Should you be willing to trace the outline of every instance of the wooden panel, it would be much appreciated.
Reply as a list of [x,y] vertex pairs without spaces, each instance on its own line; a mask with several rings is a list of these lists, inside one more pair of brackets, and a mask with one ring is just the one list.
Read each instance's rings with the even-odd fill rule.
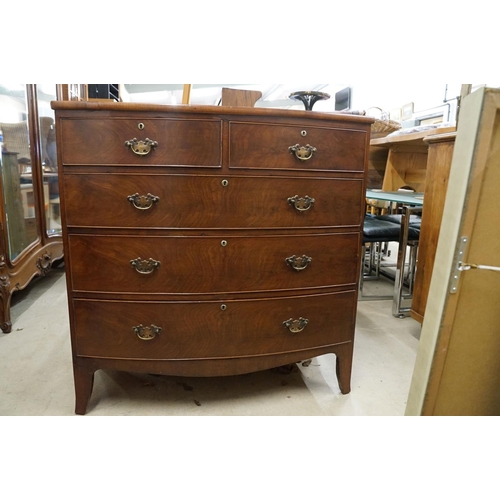
[[[227,177],[228,186],[221,185],[224,178],[212,176],[138,175],[111,174],[107,175],[86,174],[82,175],[64,175],[63,180],[66,194],[66,222],[68,226],[146,228],[239,228],[243,227],[256,228],[329,227],[347,225],[360,226],[362,219],[363,182],[359,180],[325,179],[287,179],[252,177]],[[159,202],[147,210],[138,210],[126,198],[136,193],[143,195],[152,194],[159,197]],[[300,197],[311,196],[315,201],[313,207],[305,212],[299,212],[286,200],[296,195]]]
[[455,132],[456,130],[454,126],[448,127],[440,127],[432,129],[429,129],[418,132],[407,133],[403,130],[398,131],[395,135],[391,134],[381,138],[375,138],[370,141],[371,146],[385,147],[389,148],[395,146],[400,146],[425,147],[422,140],[435,134],[442,134]]
[[[269,355],[309,349],[351,341],[355,310],[355,291],[310,297],[214,302],[126,302],[74,300],[76,345],[80,356],[133,359],[166,360],[201,359],[251,356],[261,354]],[[133,328],[140,325],[161,327],[163,331],[151,341],[143,341],[134,333]],[[286,320],[304,318],[310,321],[302,332],[293,334],[283,324]],[[225,310],[220,309],[222,304],[226,306]],[[97,327],[100,334],[94,335]]]
[[[500,216],[497,209],[500,178],[500,91],[491,89],[480,89],[464,99],[460,118],[442,224],[427,306],[406,415],[500,415],[500,336],[497,328],[500,323],[500,299],[499,274],[489,271],[474,270],[462,272],[455,294],[451,289],[452,278],[457,275],[455,266],[458,259],[466,262],[500,267]],[[469,238],[463,255],[459,255],[458,249],[463,237]]]
[[[500,274],[486,271],[470,271],[463,276],[454,314],[453,327],[433,414],[438,415],[500,415],[500,337],[498,329],[500,322]],[[463,233],[472,235],[466,257],[468,262],[500,267],[500,214],[498,210],[498,188],[500,182],[500,117],[497,109],[493,131],[486,132],[491,141],[483,151],[487,156],[483,171],[475,173],[483,176],[481,186],[476,186],[480,193],[477,202],[477,207],[469,212],[463,228]]]
[[422,322],[424,317],[432,274],[439,235],[446,196],[456,134],[436,135],[429,139],[429,146],[427,168],[427,174],[424,195],[425,202],[422,215],[421,232],[419,244],[418,259],[411,309],[411,316],[418,321]]
[[419,152],[404,150],[391,149],[389,152],[385,174],[382,189],[385,191],[396,191],[402,187],[407,186],[412,188],[417,192],[423,192],[425,188],[425,184],[427,160],[427,152]]
[[[222,237],[135,237],[70,235],[69,240],[69,253],[72,263],[71,276],[74,290],[125,293],[162,293],[171,294],[214,293],[294,289],[334,285],[355,284],[357,280],[356,272],[360,245],[358,233],[314,236],[294,236],[226,237],[227,246],[222,246]],[[152,274],[141,275],[131,266],[130,261],[138,258],[145,260],[151,258],[162,263]],[[286,259],[294,255],[301,257],[305,255],[313,259],[309,267],[299,272],[287,265]]]
[[[326,171],[337,170],[364,172],[365,152],[367,137],[366,131],[346,130],[338,128],[321,128],[306,126],[270,125],[230,122],[230,168],[270,169],[275,170],[283,169],[294,170]],[[297,159],[295,155],[290,153],[289,148],[298,144],[302,146],[309,145],[317,149],[310,160],[304,161]],[[308,134],[303,137],[303,130]]]
[[[221,167],[221,120],[145,119],[138,114],[135,118],[67,119],[61,120],[61,133],[62,141],[60,146],[63,165],[159,165],[184,166]],[[142,140],[149,139],[159,144],[146,156],[139,156],[131,151],[124,143],[135,138]],[[145,126],[142,130],[138,128],[141,123]]]
[[367,180],[367,189],[381,189],[382,187],[387,165],[388,151],[386,148],[375,147],[371,147],[369,153]]
[[192,88],[192,84],[184,84],[183,88],[182,103],[183,104],[190,104],[191,92]]
[[395,191],[404,186],[408,186],[419,192],[424,192],[425,188],[428,145],[424,139],[437,135],[456,132],[454,127],[443,127],[434,129],[411,133],[398,133],[396,136],[391,134],[383,138],[370,140],[371,149],[374,151],[385,148],[389,151],[388,155],[386,168],[382,188],[385,191]]
[[221,106],[232,106],[253,107],[258,100],[262,97],[262,92],[258,91],[254,91],[238,89],[222,88]]

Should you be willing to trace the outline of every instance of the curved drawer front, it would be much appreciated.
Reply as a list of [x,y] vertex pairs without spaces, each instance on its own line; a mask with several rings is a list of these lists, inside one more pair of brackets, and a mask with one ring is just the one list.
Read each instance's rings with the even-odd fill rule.
[[181,359],[201,359],[249,356],[263,354],[276,354],[332,345],[352,340],[355,311],[354,291],[343,293],[273,299],[214,302],[126,302],[73,300],[75,336],[78,355],[109,358],[170,360]]
[[[139,119],[104,118],[100,119],[61,119],[62,131],[61,156],[63,165],[159,165],[209,167],[221,167],[221,121],[178,119]],[[147,138],[152,143],[147,143]],[[136,143],[131,142],[136,139]]]
[[367,133],[363,130],[350,130],[338,128],[324,128],[305,126],[296,126],[238,123],[230,122],[230,154],[229,167],[233,168],[306,170],[317,171],[341,171],[364,172],[365,154],[367,144]]
[[355,233],[299,236],[217,237],[145,237],[69,235],[69,253],[71,264],[71,275],[73,290],[86,292],[172,294],[192,294],[246,292],[273,290],[287,290],[351,284],[357,281],[356,271],[360,248],[359,235]]
[[[307,179],[201,176],[101,174],[64,174],[63,179],[64,185],[67,225],[84,227],[175,228],[277,228],[329,227],[353,225],[360,226],[362,219],[363,182],[359,180],[329,179]],[[290,197],[297,199],[296,203],[289,202]],[[315,201],[307,203],[311,198]]]

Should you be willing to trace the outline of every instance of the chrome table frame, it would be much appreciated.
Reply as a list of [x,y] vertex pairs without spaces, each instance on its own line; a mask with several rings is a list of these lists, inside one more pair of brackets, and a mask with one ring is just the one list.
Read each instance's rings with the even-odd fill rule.
[[393,315],[398,318],[404,318],[409,316],[411,307],[403,304],[404,273],[406,262],[406,251],[408,243],[408,237],[410,225],[410,216],[415,213],[419,213],[422,211],[424,198],[423,193],[402,192],[403,191],[391,192],[375,190],[366,190],[366,198],[392,202],[401,205],[402,212],[401,227],[396,270],[392,310]]

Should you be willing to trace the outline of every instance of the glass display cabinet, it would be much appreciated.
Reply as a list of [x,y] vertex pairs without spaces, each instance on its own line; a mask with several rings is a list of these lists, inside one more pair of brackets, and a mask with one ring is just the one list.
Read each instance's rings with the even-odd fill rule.
[[62,87],[52,84],[0,84],[0,251],[0,328],[7,334],[13,329],[10,314],[11,297],[14,292],[25,288],[36,276],[45,276],[52,267],[62,261],[63,255],[59,200],[59,191],[54,120],[54,114],[50,106],[51,101],[62,98]]

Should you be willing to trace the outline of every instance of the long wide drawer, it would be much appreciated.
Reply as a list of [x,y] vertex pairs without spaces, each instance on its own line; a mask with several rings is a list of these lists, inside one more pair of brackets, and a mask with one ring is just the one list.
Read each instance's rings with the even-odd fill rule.
[[275,169],[326,171],[337,170],[355,172],[364,172],[365,154],[367,146],[367,130],[350,130],[339,128],[326,128],[303,126],[280,125],[255,123],[242,123],[230,122],[230,149],[229,164],[230,168]]
[[273,299],[208,302],[128,302],[73,300],[74,316],[74,337],[78,356],[161,360],[226,358],[290,352],[332,345],[353,340],[355,315],[355,291],[330,294]]
[[344,234],[242,237],[154,237],[79,235],[69,235],[70,270],[73,290],[116,293],[189,294],[247,292],[274,290],[287,290],[351,284],[357,283],[357,266],[360,246],[359,233]]
[[106,118],[90,119],[62,119],[60,123],[62,138],[59,148],[63,165],[161,165],[176,166],[221,167],[221,138],[222,122],[218,120]]
[[360,225],[363,217],[363,184],[362,180],[336,179],[234,177],[175,175],[81,174],[66,174],[61,177],[64,184],[66,219],[67,225],[84,227],[171,228],[281,228],[326,227]]

